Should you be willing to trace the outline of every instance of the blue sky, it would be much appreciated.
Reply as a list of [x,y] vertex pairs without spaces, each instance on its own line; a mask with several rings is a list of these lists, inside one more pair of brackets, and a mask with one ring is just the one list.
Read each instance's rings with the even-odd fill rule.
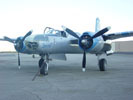
[[[111,26],[112,27],[110,32],[114,32],[129,31],[133,30],[133,12],[132,14],[133,9],[132,4],[133,4],[133,0],[0,0],[0,37],[5,36],[5,35],[14,38],[19,36],[23,36],[28,31],[32,29],[33,29],[33,34],[42,33],[45,27],[49,26],[57,29],[61,29],[61,25],[63,25],[81,33],[85,31],[94,31],[95,21],[96,17],[99,17],[101,21],[101,28],[103,28],[107,26]],[[9,43],[3,42],[1,43],[7,44]]]

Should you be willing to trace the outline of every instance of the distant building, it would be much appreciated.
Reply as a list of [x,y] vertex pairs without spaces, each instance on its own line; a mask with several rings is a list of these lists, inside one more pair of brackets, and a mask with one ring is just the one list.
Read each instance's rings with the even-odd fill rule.
[[133,52],[133,41],[118,41],[120,42],[115,42],[112,44],[114,48],[115,52]]

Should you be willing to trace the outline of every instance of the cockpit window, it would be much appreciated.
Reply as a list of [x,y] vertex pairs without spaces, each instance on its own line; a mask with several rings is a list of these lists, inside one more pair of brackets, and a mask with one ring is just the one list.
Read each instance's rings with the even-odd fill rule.
[[56,30],[52,28],[48,27],[46,27],[44,31],[44,34],[49,35],[54,35],[62,37],[67,37],[66,33],[63,31]]
[[56,34],[58,31],[52,28],[48,27],[46,27],[44,31],[44,34]]
[[51,28],[47,28],[44,30],[44,34],[49,34],[53,33],[54,30]]

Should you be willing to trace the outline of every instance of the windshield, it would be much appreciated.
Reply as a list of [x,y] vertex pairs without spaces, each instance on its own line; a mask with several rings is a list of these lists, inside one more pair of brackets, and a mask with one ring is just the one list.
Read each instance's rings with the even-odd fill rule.
[[59,34],[61,32],[59,31],[49,27],[46,27],[44,31],[44,34]]
[[46,27],[44,31],[44,34],[50,35],[54,35],[63,37],[67,37],[66,33],[63,31],[56,30],[52,28],[48,27]]

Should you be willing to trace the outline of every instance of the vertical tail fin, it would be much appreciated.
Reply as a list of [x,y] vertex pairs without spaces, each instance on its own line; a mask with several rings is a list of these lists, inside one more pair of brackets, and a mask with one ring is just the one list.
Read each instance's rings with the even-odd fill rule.
[[95,31],[96,32],[98,32],[100,29],[100,19],[98,18],[96,18]]

